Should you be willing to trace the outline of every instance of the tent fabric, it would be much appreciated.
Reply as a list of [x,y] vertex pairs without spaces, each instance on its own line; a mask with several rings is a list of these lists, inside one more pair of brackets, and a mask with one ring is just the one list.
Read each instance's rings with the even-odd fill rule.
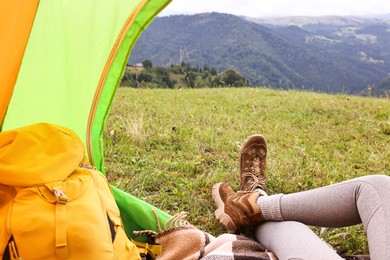
[[0,39],[3,39],[0,43],[0,105],[0,123],[3,120],[7,107],[12,95],[13,90],[20,67],[23,55],[27,42],[35,15],[38,1],[27,1],[23,2],[11,0],[4,0],[1,5],[0,12],[0,19],[1,23],[0,30]]
[[[40,122],[45,122],[63,126],[72,129],[86,145],[89,161],[104,173],[103,146],[103,129],[112,100],[127,62],[131,50],[140,35],[153,19],[172,0],[38,0],[24,1],[4,0],[0,5],[0,86],[0,130],[5,131]],[[156,218],[151,211],[154,207],[118,189],[114,189],[114,195],[125,223],[129,223],[128,234],[132,235],[131,228],[151,229],[148,221],[134,220],[134,210],[141,208],[147,219]],[[161,223],[171,217],[156,208]]]

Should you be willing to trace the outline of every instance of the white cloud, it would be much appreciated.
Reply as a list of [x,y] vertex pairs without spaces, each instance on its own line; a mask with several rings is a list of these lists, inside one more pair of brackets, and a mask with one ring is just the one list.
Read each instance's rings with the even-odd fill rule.
[[182,14],[190,14],[206,12],[214,12],[231,13],[237,15],[242,15],[255,17],[268,16],[290,16],[307,15],[311,16],[328,15],[365,15],[390,13],[390,0],[240,0],[242,1],[234,0],[173,0],[166,8],[161,15]]

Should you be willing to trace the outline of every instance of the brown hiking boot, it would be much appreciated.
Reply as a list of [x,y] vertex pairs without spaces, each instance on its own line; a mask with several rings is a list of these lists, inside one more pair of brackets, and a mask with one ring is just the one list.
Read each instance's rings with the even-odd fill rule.
[[252,191],[259,188],[266,191],[266,187],[265,178],[266,178],[265,171],[266,166],[267,146],[264,136],[257,134],[252,135],[243,143],[239,152],[240,174],[240,191]]
[[229,233],[235,233],[239,229],[243,227],[253,226],[265,220],[264,219],[261,213],[260,207],[259,207],[256,202],[261,193],[257,192],[239,192],[235,193],[232,189],[229,184],[225,183],[218,183],[213,185],[212,192],[213,198],[217,206],[217,210],[215,211],[215,215],[221,227],[225,229]]

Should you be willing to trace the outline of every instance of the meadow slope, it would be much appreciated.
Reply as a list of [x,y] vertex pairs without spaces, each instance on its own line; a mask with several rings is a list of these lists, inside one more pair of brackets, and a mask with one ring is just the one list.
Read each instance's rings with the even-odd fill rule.
[[[390,174],[390,100],[341,95],[331,95],[306,92],[273,90],[261,88],[197,89],[170,90],[164,89],[140,89],[120,88],[116,94],[104,133],[105,143],[105,161],[107,176],[112,184],[172,214],[184,211],[189,213],[188,220],[198,227],[215,235],[222,233],[213,215],[215,208],[211,196],[211,187],[215,182],[229,181],[236,190],[239,186],[238,150],[245,138],[254,133],[263,133],[268,141],[267,181],[270,194],[295,192],[322,186],[360,176],[372,174]],[[367,245],[361,226],[350,228],[336,229],[312,228],[339,251],[345,249],[349,252],[367,251]]]

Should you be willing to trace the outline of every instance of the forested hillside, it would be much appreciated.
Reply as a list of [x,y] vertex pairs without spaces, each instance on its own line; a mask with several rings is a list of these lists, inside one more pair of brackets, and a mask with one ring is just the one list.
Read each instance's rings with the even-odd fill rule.
[[258,85],[276,88],[294,88],[328,92],[359,93],[368,89],[388,77],[390,70],[390,25],[384,20],[376,20],[360,19],[358,24],[354,19],[343,19],[344,23],[335,25],[329,22],[314,22],[278,24],[261,21],[249,21],[241,17],[226,14],[212,13],[205,14],[158,17],[141,36],[133,50],[129,63],[137,63],[149,58],[157,66],[169,66],[173,64],[189,63],[194,66],[204,66],[215,67],[220,73],[231,67],[237,71],[253,85]]

